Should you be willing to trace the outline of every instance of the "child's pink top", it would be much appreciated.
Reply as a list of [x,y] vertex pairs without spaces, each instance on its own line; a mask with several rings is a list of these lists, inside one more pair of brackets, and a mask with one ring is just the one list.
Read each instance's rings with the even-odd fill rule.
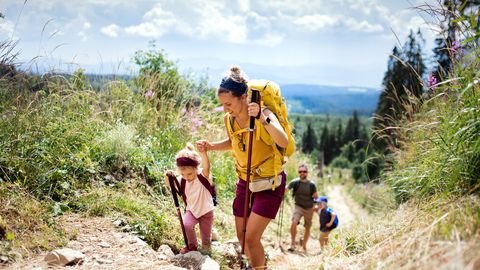
[[214,206],[212,197],[210,193],[204,186],[197,177],[191,181],[186,181],[185,188],[185,194],[187,198],[187,205],[186,210],[191,211],[195,218],[198,218],[213,210],[214,210]]

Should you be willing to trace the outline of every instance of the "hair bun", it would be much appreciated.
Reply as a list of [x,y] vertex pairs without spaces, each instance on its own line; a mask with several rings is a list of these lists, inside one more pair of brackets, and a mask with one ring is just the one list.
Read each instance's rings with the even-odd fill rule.
[[195,148],[192,143],[187,143],[186,145],[186,149],[191,150],[189,151],[194,151],[195,149]]
[[232,66],[230,69],[230,73],[227,75],[236,82],[241,83],[247,83],[248,79],[246,75],[241,69],[240,67],[236,66]]

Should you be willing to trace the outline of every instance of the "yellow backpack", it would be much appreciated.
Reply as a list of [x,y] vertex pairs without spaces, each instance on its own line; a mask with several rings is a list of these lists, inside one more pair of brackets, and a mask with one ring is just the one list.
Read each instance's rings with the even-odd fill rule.
[[[275,114],[288,137],[288,144],[286,148],[281,148],[272,143],[273,152],[278,159],[283,160],[281,164],[275,165],[272,174],[276,176],[281,172],[281,167],[295,151],[295,141],[292,132],[292,127],[288,121],[287,116],[287,110],[285,100],[281,95],[281,91],[279,85],[274,82],[266,80],[250,80],[248,83],[248,95],[251,96],[251,90],[254,89],[259,91],[261,98],[261,108],[266,107]],[[226,128],[233,133],[233,128],[234,118],[229,116],[227,122],[230,125]],[[259,128],[264,129],[264,127],[256,119],[256,127]],[[256,132],[256,139],[259,140],[262,132]],[[276,186],[276,181],[278,177],[275,177],[275,181],[272,190],[274,190]]]

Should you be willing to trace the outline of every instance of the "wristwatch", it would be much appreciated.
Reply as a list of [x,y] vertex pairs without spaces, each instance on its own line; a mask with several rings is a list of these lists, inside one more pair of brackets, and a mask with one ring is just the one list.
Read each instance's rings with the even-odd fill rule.
[[261,124],[264,126],[269,125],[271,121],[271,120],[268,116],[267,118],[266,116],[265,121],[264,120]]

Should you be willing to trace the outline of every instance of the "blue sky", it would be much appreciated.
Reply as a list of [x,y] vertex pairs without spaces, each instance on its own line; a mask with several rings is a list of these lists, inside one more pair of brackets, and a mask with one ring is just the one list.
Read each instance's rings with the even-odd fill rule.
[[411,29],[421,28],[427,42],[426,55],[430,56],[435,33],[430,25],[425,23],[425,15],[411,8],[426,2],[432,4],[437,1],[403,0],[289,0],[279,1],[272,0],[256,1],[242,0],[232,1],[166,0],[162,1],[102,0],[69,1],[61,0],[28,0],[24,6],[23,0],[0,0],[0,11],[5,15],[5,19],[0,19],[0,40],[11,39],[18,40],[19,60],[34,69],[71,71],[81,66],[91,73],[125,73],[132,72],[131,58],[135,51],[148,48],[149,41],[155,40],[158,47],[164,49],[170,59],[177,61],[182,70],[189,70],[199,74],[208,74],[212,82],[218,81],[231,64],[240,65],[251,78],[263,78],[275,80],[281,84],[298,83],[379,87],[386,68],[388,56],[397,41],[395,35],[403,42]]

